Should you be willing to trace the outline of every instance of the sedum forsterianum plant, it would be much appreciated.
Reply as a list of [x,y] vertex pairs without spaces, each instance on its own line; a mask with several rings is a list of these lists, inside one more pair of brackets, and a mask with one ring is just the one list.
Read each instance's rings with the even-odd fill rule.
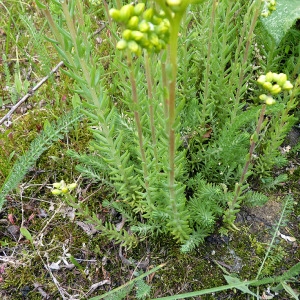
[[[101,54],[97,53],[89,36],[91,21],[84,17],[82,1],[71,0],[67,3],[53,1],[57,7],[53,11],[37,0],[52,30],[54,45],[68,68],[65,73],[74,79],[76,94],[73,99],[74,107],[79,107],[89,120],[93,139],[85,153],[67,152],[80,163],[77,168],[84,176],[110,186],[118,192],[118,201],[103,201],[103,205],[120,213],[126,222],[121,231],[112,223],[103,223],[73,198],[66,200],[78,209],[78,213],[98,225],[104,235],[127,247],[135,246],[137,239],[151,235],[164,234],[169,235],[182,244],[182,250],[186,252],[196,247],[208,235],[215,230],[216,223],[223,218],[224,227],[237,229],[234,224],[235,216],[242,202],[261,203],[267,200],[265,196],[251,191],[248,179],[258,168],[263,175],[274,167],[274,159],[268,161],[264,156],[278,157],[277,153],[265,139],[279,143],[286,131],[279,132],[274,126],[275,135],[268,136],[269,122],[276,118],[287,124],[293,124],[288,112],[295,104],[295,97],[290,95],[291,84],[283,74],[267,76],[267,96],[252,96],[265,103],[246,103],[247,89],[251,80],[256,75],[251,63],[251,55],[255,25],[262,9],[261,1],[254,1],[245,6],[238,2],[228,1],[197,1],[163,0],[151,1],[146,6],[143,2],[107,9],[112,31],[121,33],[116,37],[116,53],[111,58],[109,78],[105,77]],[[270,98],[284,89],[283,114],[272,108]],[[119,31],[115,22],[121,27]]]

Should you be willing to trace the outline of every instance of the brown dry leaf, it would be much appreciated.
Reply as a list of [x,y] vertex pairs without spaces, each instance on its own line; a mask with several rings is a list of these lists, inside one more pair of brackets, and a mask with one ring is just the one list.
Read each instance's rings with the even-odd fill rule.
[[68,206],[65,206],[61,207],[59,211],[63,216],[65,218],[67,217],[71,220],[69,221],[73,221],[75,218],[75,213],[76,209],[72,207]]
[[91,286],[87,294],[87,296],[94,292],[94,290],[98,289],[97,288],[106,284],[111,284],[111,281],[109,280],[105,280],[101,281],[92,285]]
[[122,218],[121,222],[117,223],[116,226],[116,230],[119,231],[122,229],[126,221],[126,219],[122,214]]
[[18,239],[20,235],[20,227],[16,225],[10,225],[9,227],[8,225],[7,231],[16,239]]
[[13,225],[15,224],[13,214],[8,214],[8,218],[7,216],[9,222]]
[[76,224],[82,228],[87,235],[92,235],[96,233],[97,231],[96,227],[94,225],[85,223],[81,221],[76,221]]
[[285,240],[289,242],[295,242],[296,240],[297,239],[291,236],[288,236],[280,233],[279,231],[278,234],[278,235]]
[[206,133],[202,135],[202,138],[210,138],[212,131],[212,129],[209,129]]

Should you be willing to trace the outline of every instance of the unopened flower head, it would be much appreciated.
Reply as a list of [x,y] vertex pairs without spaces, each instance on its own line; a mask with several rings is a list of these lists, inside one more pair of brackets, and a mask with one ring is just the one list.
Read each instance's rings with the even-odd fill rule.
[[69,193],[77,187],[77,183],[72,183],[67,185],[64,180],[59,181],[61,182],[57,182],[53,183],[53,187],[52,191],[51,191],[53,195],[69,194],[67,193]]
[[[117,44],[117,49],[122,50],[129,49],[133,54],[140,55],[143,48],[150,52],[159,52],[160,50],[165,48],[169,38],[170,32],[170,21],[165,16],[164,11],[158,12],[153,8],[145,9],[145,3],[139,3],[135,5],[129,4],[125,5],[119,10],[113,8],[109,12],[112,19],[125,25],[125,28],[122,34],[122,39]],[[167,0],[170,7],[173,5],[180,5],[183,0]]]
[[276,1],[274,0],[264,0],[264,5],[261,15],[264,17],[268,17],[272,12],[276,10]]
[[293,86],[287,79],[287,75],[283,73],[278,74],[273,72],[269,72],[265,75],[260,75],[258,79],[257,80],[258,84],[262,85],[262,87],[272,94],[274,95],[279,93],[283,90],[290,90],[294,87]]

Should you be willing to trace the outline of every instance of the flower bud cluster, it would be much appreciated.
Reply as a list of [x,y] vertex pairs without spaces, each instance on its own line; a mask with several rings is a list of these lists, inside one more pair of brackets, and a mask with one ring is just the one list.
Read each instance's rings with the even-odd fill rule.
[[[261,75],[257,80],[258,84],[259,84],[271,94],[273,95],[277,95],[278,94],[282,91],[287,91],[292,90],[293,86],[290,81],[287,80],[287,75],[283,73],[278,74],[276,73],[269,72],[265,75]],[[266,104],[270,105],[275,103],[276,102],[273,98],[272,96],[263,94],[259,96],[260,100],[264,101]]]
[[77,187],[77,184],[75,183],[67,184],[63,181],[65,180],[60,180],[62,181],[53,183],[53,187],[52,191],[51,191],[53,195],[58,195],[65,194],[69,193]]
[[261,14],[264,17],[268,17],[272,12],[276,10],[276,0],[265,0],[264,6],[263,10]]
[[117,49],[121,50],[128,49],[135,54],[140,55],[143,48],[150,52],[158,52],[166,47],[169,37],[170,22],[165,16],[163,11],[157,13],[153,8],[145,9],[145,3],[139,3],[134,6],[130,4],[125,5],[119,10],[113,8],[109,12],[112,19],[125,25],[125,29],[122,34],[122,39],[117,44]]

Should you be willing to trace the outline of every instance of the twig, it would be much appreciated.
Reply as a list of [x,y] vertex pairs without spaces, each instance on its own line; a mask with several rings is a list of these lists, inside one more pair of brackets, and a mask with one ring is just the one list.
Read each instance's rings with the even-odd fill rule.
[[101,27],[94,32],[93,31],[92,36],[94,36],[98,34],[106,28],[107,24],[105,22],[101,22]]
[[5,120],[9,120],[10,118],[10,117],[17,108],[31,96],[48,80],[53,73],[54,73],[64,64],[63,61],[60,61],[51,71],[49,74],[50,75],[45,76],[37,85],[30,90],[29,90],[27,94],[18,101],[10,110],[0,121],[0,126]]

